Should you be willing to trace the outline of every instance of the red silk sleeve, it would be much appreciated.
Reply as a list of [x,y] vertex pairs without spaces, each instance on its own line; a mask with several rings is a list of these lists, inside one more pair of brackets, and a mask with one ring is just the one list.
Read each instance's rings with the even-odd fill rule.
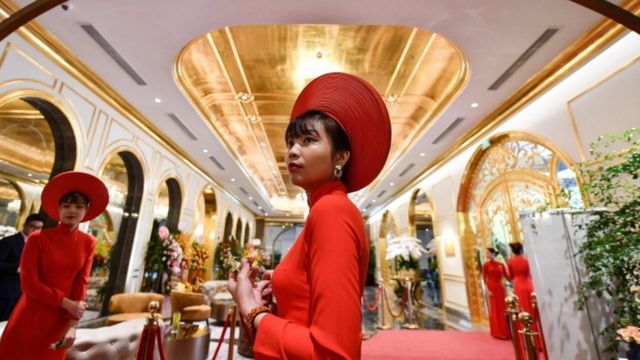
[[507,278],[509,281],[513,281],[514,277],[514,273],[513,268],[511,264],[510,258],[507,262],[507,270],[508,270],[506,274],[507,274]]
[[360,215],[355,207],[344,197],[327,196],[314,205],[305,228],[305,244],[308,257],[308,280],[310,292],[309,317],[310,327],[303,326],[272,315],[267,315],[261,320],[256,340],[256,344],[266,356],[260,358],[273,359],[359,359],[361,344],[361,292],[360,265],[364,232],[364,226]]
[[60,307],[65,294],[57,289],[44,284],[39,278],[40,268],[40,257],[39,242],[41,238],[41,234],[32,234],[26,243],[21,257],[20,268],[20,275],[22,291],[34,299],[52,307]]
[[71,300],[80,301],[85,299],[86,293],[87,288],[93,261],[96,244],[96,240],[92,237],[90,237],[88,243],[86,257],[82,267],[75,277],[74,280],[69,297]]

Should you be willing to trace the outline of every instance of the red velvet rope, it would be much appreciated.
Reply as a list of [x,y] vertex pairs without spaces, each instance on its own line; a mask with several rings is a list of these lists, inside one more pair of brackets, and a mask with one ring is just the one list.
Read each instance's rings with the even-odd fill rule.
[[137,360],[143,360],[145,355],[144,352],[145,344],[149,341],[148,337],[148,333],[149,331],[146,325],[145,325],[142,332],[136,357]]
[[[218,342],[218,344],[212,358],[212,360],[216,359],[222,344],[224,341],[225,334],[230,322],[231,314],[230,312],[225,319],[223,328],[222,333]],[[233,351],[233,349],[229,349],[229,351]]]
[[[164,351],[162,342],[162,338],[161,334],[160,327],[156,326],[154,326],[154,331],[155,329],[156,334],[158,349],[160,357],[160,360],[166,360],[166,357]],[[153,358],[152,356],[151,359]]]
[[398,314],[394,314],[391,309],[389,303],[390,305],[386,291],[387,290],[383,288],[383,294],[385,297],[385,301],[388,312],[390,313],[392,317],[397,318],[401,317],[404,313],[406,300],[407,300],[406,293],[406,289],[403,293],[403,297],[401,302],[400,305],[401,308],[399,313]]
[[363,296],[363,302],[368,311],[374,311],[378,309],[379,303],[382,287],[378,287],[376,294],[374,305],[369,305],[366,299],[367,298]]

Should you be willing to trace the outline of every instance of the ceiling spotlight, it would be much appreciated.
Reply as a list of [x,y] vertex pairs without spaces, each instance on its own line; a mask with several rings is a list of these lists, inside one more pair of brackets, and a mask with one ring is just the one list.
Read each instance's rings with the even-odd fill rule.
[[288,213],[284,214],[288,217],[291,215]]
[[262,207],[260,206],[258,206],[258,209],[262,210]]
[[236,95],[236,99],[241,102],[243,103],[247,103],[251,101],[253,98],[253,96],[247,93],[241,92]]
[[392,181],[391,183],[390,181],[389,186],[394,186],[395,185]]
[[27,175],[28,177],[32,177],[34,175],[32,173],[28,173]]
[[203,153],[208,153],[208,150],[207,149],[203,149]]
[[237,180],[235,178],[231,178],[230,180],[231,182],[235,182]]
[[253,197],[251,196],[248,197],[249,200],[253,200]]
[[258,122],[259,118],[255,115],[248,115],[247,118],[248,121],[252,123],[254,123]]
[[154,101],[156,103],[160,103],[163,101],[159,98],[155,98]]
[[396,103],[398,100],[398,95],[394,94],[389,94],[386,99],[387,99],[387,103],[388,102],[391,104]]
[[476,108],[480,105],[476,102],[475,102],[470,105],[472,108]]
[[372,202],[375,203],[376,201],[376,199],[373,199]]
[[426,155],[426,153],[423,152],[418,155],[421,157],[427,156]]

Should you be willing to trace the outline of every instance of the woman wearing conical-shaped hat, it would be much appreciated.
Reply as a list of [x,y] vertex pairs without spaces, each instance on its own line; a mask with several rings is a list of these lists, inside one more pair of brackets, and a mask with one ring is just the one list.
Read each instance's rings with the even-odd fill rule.
[[[256,359],[359,359],[361,344],[361,300],[368,266],[369,248],[362,217],[355,205],[347,198],[347,193],[361,189],[374,180],[384,166],[390,148],[391,130],[389,116],[383,100],[372,86],[358,77],[342,73],[330,73],[316,78],[301,93],[295,103],[285,137],[288,148],[286,161],[293,184],[306,190],[310,211],[303,230],[283,260],[273,272],[270,290],[266,281],[254,288],[252,284],[250,264],[245,260],[239,273],[230,277],[230,289],[242,315],[255,332],[254,354]],[[262,298],[272,290],[277,300],[277,312],[265,307]]]

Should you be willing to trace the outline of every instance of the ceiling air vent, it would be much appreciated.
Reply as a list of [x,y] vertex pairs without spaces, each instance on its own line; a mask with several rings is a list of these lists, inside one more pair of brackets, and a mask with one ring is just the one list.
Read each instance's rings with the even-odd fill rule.
[[530,45],[506,71],[487,89],[489,90],[496,90],[505,82],[527,61],[560,29],[551,27],[545,30],[541,36]]
[[211,155],[209,158],[220,170],[225,170],[225,169],[221,164],[215,157]]
[[261,206],[254,200],[252,203],[257,207]]
[[415,163],[412,163],[408,165],[399,175],[401,177],[403,176],[415,166]]
[[247,190],[242,187],[239,188],[243,194],[248,195],[248,194]]
[[187,127],[181,120],[181,119],[177,117],[178,116],[173,113],[168,113],[167,116],[192,140],[198,140],[197,138]]
[[437,144],[450,132],[461,123],[464,119],[463,117],[458,117],[431,143],[435,145]]
[[80,25],[85,31],[127,74],[139,85],[148,85],[142,78],[133,68],[114,48],[97,30],[93,25],[88,24]]
[[382,190],[377,196],[377,198],[379,198],[383,196],[385,193],[386,195],[386,190]]

